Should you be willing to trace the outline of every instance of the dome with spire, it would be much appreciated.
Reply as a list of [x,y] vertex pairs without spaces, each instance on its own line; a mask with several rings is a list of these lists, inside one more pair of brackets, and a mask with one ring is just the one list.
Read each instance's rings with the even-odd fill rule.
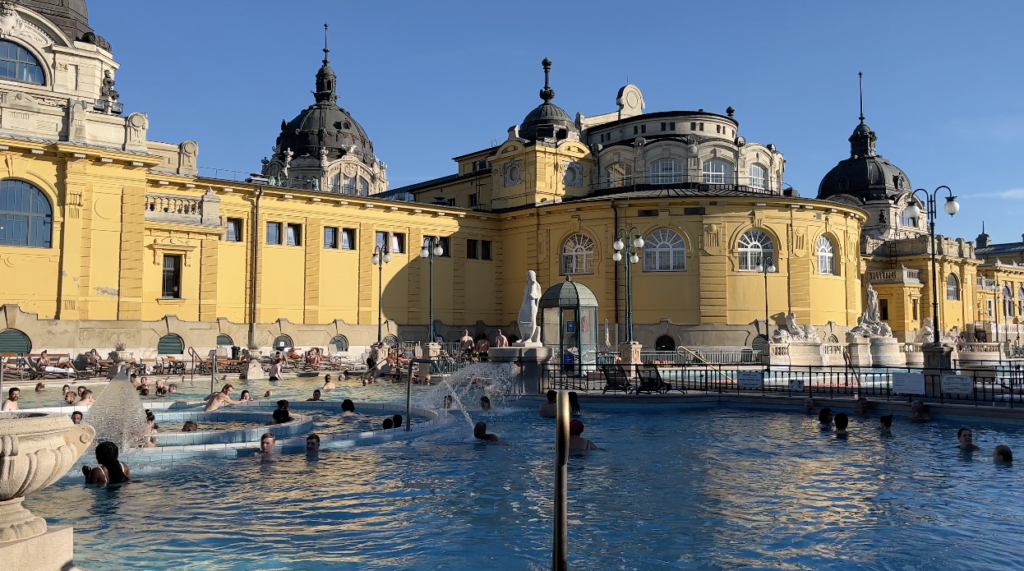
[[539,92],[543,103],[529,113],[524,119],[519,130],[519,136],[530,141],[536,141],[540,140],[555,141],[567,139],[579,140],[580,133],[573,120],[567,112],[550,102],[555,96],[555,91],[550,87],[549,76],[552,63],[550,59],[546,58],[541,62],[545,73],[545,87]]
[[314,97],[315,103],[305,109],[290,121],[282,121],[280,134],[277,139],[276,146],[281,152],[289,149],[297,157],[305,155],[321,157],[321,149],[327,150],[327,159],[334,159],[347,154],[354,155],[367,164],[372,164],[374,157],[373,144],[360,124],[353,118],[349,112],[337,105],[336,83],[337,77],[330,65],[329,50],[325,38],[324,57],[321,67],[316,74]]
[[843,160],[826,174],[819,185],[817,198],[822,199],[837,195],[848,195],[858,198],[863,202],[891,198],[911,191],[912,187],[908,177],[902,170],[877,153],[876,147],[877,135],[865,122],[863,110],[863,96],[861,96],[861,104],[860,121],[849,138],[851,149],[850,158]]

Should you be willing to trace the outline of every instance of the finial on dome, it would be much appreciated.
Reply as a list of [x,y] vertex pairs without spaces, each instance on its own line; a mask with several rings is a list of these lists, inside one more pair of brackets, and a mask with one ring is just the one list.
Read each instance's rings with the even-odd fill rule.
[[325,65],[329,63],[329,59],[328,55],[330,51],[328,45],[328,30],[329,26],[326,22],[324,25],[325,33],[325,46],[323,50],[325,55],[323,62]]
[[859,119],[862,123],[865,119],[864,113],[863,92],[863,73],[859,71],[859,81],[860,103],[860,114]]
[[546,104],[555,97],[555,91],[549,86],[549,73],[553,62],[547,57],[541,62],[545,73],[545,85],[539,94]]

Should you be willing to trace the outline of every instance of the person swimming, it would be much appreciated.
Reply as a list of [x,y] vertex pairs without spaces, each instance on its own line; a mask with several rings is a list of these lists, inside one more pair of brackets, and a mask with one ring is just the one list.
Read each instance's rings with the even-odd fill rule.
[[491,401],[488,396],[482,396],[480,399],[481,410],[490,410],[491,408]]
[[277,402],[278,409],[272,412],[272,417],[275,424],[280,424],[292,421],[288,408],[289,402],[283,399],[278,401]]
[[312,398],[306,400],[309,401],[320,401],[324,400],[321,397],[322,394],[320,389],[314,389]]
[[443,398],[443,402],[442,404],[444,409],[449,409],[452,407],[453,399],[452,395],[448,394],[450,395],[445,395]]
[[570,435],[569,442],[569,446],[570,450],[597,450],[598,446],[588,439],[581,437],[585,427],[583,422],[577,419],[573,419],[569,425],[569,431]]
[[972,452],[980,450],[980,447],[973,444],[973,433],[971,429],[966,427],[962,427],[957,430],[958,448],[963,452]]
[[307,454],[317,454],[320,448],[321,440],[318,434],[312,433],[307,436],[306,443],[306,450]]
[[77,425],[81,424],[83,417],[83,413],[79,411],[74,411],[71,415],[72,422]]
[[392,417],[387,417],[389,418],[385,418],[382,422],[382,427],[384,430],[388,430],[394,428],[394,423]]
[[809,397],[804,399],[803,404],[803,410],[805,414],[813,414],[814,410],[814,402],[813,398]]
[[818,428],[822,430],[826,430],[830,431],[832,428],[833,417],[830,408],[826,407],[820,410],[818,415],[819,421]]
[[581,408],[579,402],[577,393],[574,391],[570,391],[568,394],[569,401],[570,411],[571,416],[581,416]]
[[276,442],[276,437],[273,433],[267,432],[261,436],[259,452],[255,455],[262,457],[265,460],[272,460],[273,452]]
[[321,390],[332,390],[336,388],[336,384],[331,380],[331,375],[326,373],[324,384]]
[[402,427],[403,423],[403,416],[400,414],[395,414],[392,418],[393,420],[393,424],[394,428],[398,428]]
[[342,417],[349,416],[355,416],[355,409],[353,401],[349,399],[344,399],[341,406],[342,412]]
[[252,398],[249,390],[243,390],[241,393],[239,401],[250,401],[254,400]]
[[847,429],[849,420],[847,415],[844,413],[838,413],[835,417],[835,433],[837,437],[845,438],[848,434]]
[[893,418],[894,414],[888,414],[880,417],[880,431],[882,435],[888,436],[892,435],[891,431]]
[[929,421],[930,417],[926,412],[925,404],[919,400],[911,402],[911,411],[909,421],[913,423],[920,423]]
[[130,471],[129,466],[118,460],[118,447],[113,442],[105,441],[97,445],[95,452],[97,461],[100,465],[96,467],[83,466],[82,470],[88,484],[120,484],[130,480]]
[[557,397],[557,392],[554,390],[548,390],[546,393],[547,402],[540,405],[539,410],[539,414],[543,417],[554,418],[557,413],[557,407],[556,403]]
[[1007,463],[1012,463],[1013,461],[1012,452],[1009,446],[1005,445],[997,445],[993,452],[993,460],[998,462]]
[[500,442],[498,435],[487,433],[487,426],[485,422],[481,421],[475,424],[473,433],[475,438],[485,441],[492,442]]

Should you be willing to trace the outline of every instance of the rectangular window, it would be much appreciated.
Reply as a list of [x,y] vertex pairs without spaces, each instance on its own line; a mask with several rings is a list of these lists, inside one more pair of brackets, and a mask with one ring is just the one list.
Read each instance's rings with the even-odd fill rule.
[[341,249],[346,250],[356,250],[356,230],[346,228],[341,230]]
[[478,206],[478,195],[474,193],[474,194],[469,195],[469,205],[470,207],[474,207]]
[[466,257],[470,259],[478,259],[478,240],[472,239],[467,239],[467,252]]
[[659,216],[659,209],[642,209],[637,211],[637,217],[655,217]]
[[267,232],[266,243],[270,245],[281,245],[281,223],[277,222],[267,222]]
[[291,246],[301,246],[302,242],[301,238],[302,228],[300,224],[287,224],[287,237],[286,245]]
[[324,227],[324,243],[323,247],[329,249],[338,249],[338,229],[335,227]]
[[387,249],[387,233],[379,231],[375,233],[375,248],[382,248]]
[[705,215],[705,207],[685,207],[684,210],[684,215]]
[[646,133],[646,125],[641,125],[641,133]]
[[697,123],[695,122],[691,122],[691,126],[690,127],[691,131],[693,131],[697,130]]
[[227,218],[227,230],[225,240],[231,242],[243,242],[242,233],[242,220],[235,218]]
[[702,122],[700,123],[699,124],[699,129],[700,131],[704,131],[704,123]]
[[355,177],[343,176],[342,187],[342,193],[349,195],[356,195],[356,181]]
[[888,299],[879,299],[879,307],[880,319],[883,321],[887,321],[889,318],[888,303]]
[[492,260],[491,249],[491,241],[481,241],[480,246],[480,259],[485,260]]
[[440,246],[443,252],[437,257],[451,257],[449,237],[424,236],[422,247],[432,250],[436,246]]
[[919,318],[919,299],[912,299],[912,319],[916,322]]
[[674,122],[670,122],[670,129],[671,131],[675,131],[676,129],[676,123]]
[[391,235],[391,245],[390,252],[394,253],[403,254],[405,253],[405,234],[395,233]]
[[359,192],[360,196],[369,196],[369,182],[366,178],[360,177],[359,180]]
[[638,127],[636,126],[635,125],[633,131],[634,135],[638,134]]
[[662,122],[661,125],[661,131],[666,131],[667,129],[667,124],[666,122]]
[[162,297],[165,298],[181,299],[180,291],[181,279],[182,255],[164,255],[163,264],[163,274]]

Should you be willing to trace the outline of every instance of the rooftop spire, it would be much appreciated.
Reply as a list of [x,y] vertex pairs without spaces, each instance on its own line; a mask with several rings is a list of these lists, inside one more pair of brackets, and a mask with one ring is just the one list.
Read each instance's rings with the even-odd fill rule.
[[860,113],[859,120],[863,122],[865,120],[864,111],[863,88],[863,72],[858,72],[859,80],[860,102]]
[[329,57],[328,36],[328,29],[329,25],[326,23],[324,24],[325,34],[325,46],[323,50],[324,52],[324,58],[323,62],[325,66],[329,64]]
[[549,86],[549,73],[551,68],[552,62],[549,58],[544,58],[542,64],[545,74],[545,86],[540,92],[540,96],[546,104],[555,97],[555,91]]

